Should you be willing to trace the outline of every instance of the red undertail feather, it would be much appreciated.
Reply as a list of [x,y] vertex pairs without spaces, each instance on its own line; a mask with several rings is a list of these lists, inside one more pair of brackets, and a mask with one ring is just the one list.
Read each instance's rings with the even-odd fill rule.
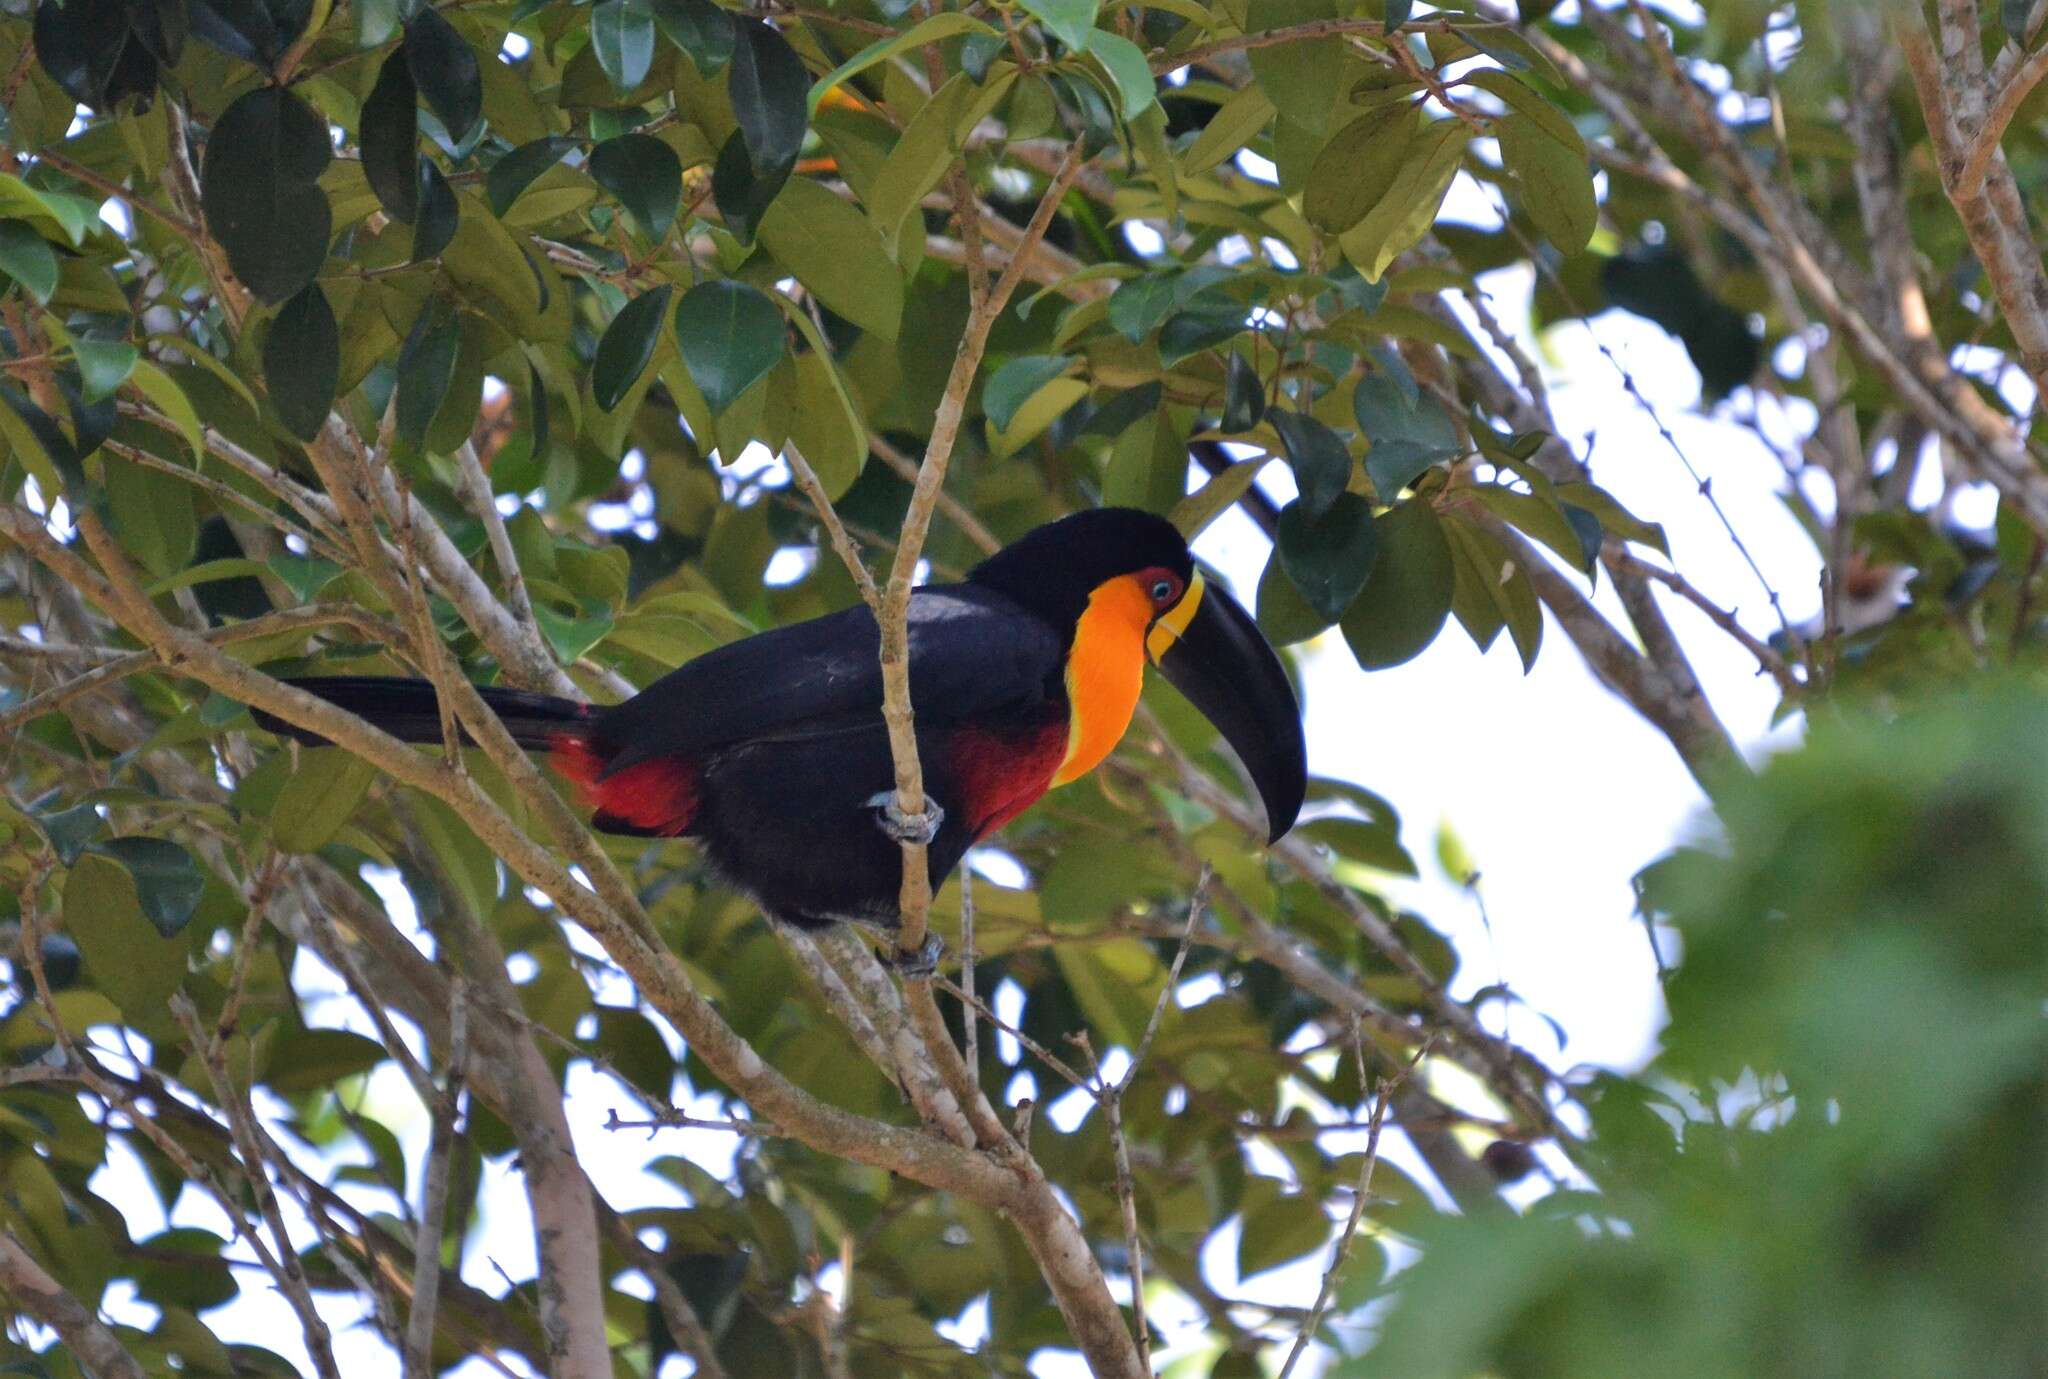
[[549,758],[557,771],[575,785],[582,802],[598,811],[592,826],[602,831],[633,832],[656,836],[678,836],[688,829],[697,810],[696,771],[674,758],[652,758],[607,775],[608,759],[582,736],[563,734],[552,739]]

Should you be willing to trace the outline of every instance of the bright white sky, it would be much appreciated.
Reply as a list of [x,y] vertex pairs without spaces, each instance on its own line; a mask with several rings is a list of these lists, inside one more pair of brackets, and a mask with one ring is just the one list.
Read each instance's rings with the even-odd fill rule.
[[[1303,650],[1311,768],[1365,784],[1395,803],[1424,876],[1388,890],[1453,937],[1463,957],[1460,992],[1504,982],[1564,1029],[1563,1049],[1528,1009],[1512,1013],[1512,1033],[1556,1066],[1636,1067],[1652,1052],[1662,1013],[1646,936],[1632,913],[1631,874],[1665,850],[1695,819],[1703,800],[1665,741],[1598,685],[1553,623],[1534,671],[1525,676],[1506,636],[1482,657],[1453,622],[1423,657],[1394,671],[1362,674],[1334,633]],[[1754,405],[1748,397],[1699,416],[1697,378],[1680,347],[1652,326],[1614,313],[1534,339],[1527,330],[1529,274],[1512,269],[1485,280],[1498,314],[1543,362],[1559,424],[1578,451],[1594,433],[1593,476],[1639,516],[1665,524],[1678,567],[1759,635],[1773,630],[1768,602],[1686,470],[1593,341],[1604,342],[1702,473],[1797,622],[1818,611],[1818,559],[1777,496],[1786,483],[1780,463],[1733,415]],[[723,1175],[732,1165],[733,1137],[700,1131],[619,1134],[601,1128],[611,1108],[631,1118],[636,1106],[606,1079],[583,1072],[571,1078],[569,1105],[580,1157],[608,1199],[621,1208],[682,1201],[677,1189],[641,1169],[650,1156],[683,1153]],[[1712,702],[1744,748],[1757,754],[1775,741],[1768,722],[1777,695],[1744,652],[1687,605],[1666,601]],[[463,1271],[470,1284],[495,1294],[534,1269],[530,1222],[519,1177],[503,1162],[486,1168],[482,1221],[472,1235]],[[1245,1282],[1234,1277],[1234,1226],[1211,1242],[1212,1282],[1223,1295],[1307,1303],[1323,1268],[1316,1257]],[[306,1364],[290,1312],[276,1294],[260,1287],[210,1318],[223,1337],[266,1344]],[[1248,519],[1234,512],[1203,537],[1198,553],[1225,573],[1249,605],[1267,549]],[[396,1374],[396,1361],[346,1300],[327,1307],[343,1366],[356,1379]],[[427,1125],[403,1080],[388,1063],[370,1079],[366,1109],[398,1128],[417,1169]],[[120,1155],[99,1180],[139,1239],[167,1224],[134,1159]],[[1474,899],[1435,867],[1434,835],[1448,821],[1481,871],[1491,933],[1484,931]],[[188,1190],[170,1221],[228,1233],[220,1213]],[[1484,223],[1492,218],[1480,190],[1461,177],[1450,208],[1453,217]],[[1811,413],[1800,403],[1793,419],[1766,398],[1764,428],[1779,438],[1804,430]],[[148,1326],[152,1312],[123,1287],[107,1301],[113,1319]],[[372,1032],[343,1001],[314,1002],[311,1017]],[[1034,1368],[1047,1379],[1085,1374],[1075,1358],[1047,1353]],[[338,991],[337,979],[303,955],[300,977],[310,989]],[[949,1330],[970,1345],[986,1326],[977,1306]],[[1160,1298],[1153,1310],[1170,1324],[1196,1322]],[[1974,526],[1988,522],[1989,507],[1973,501],[1958,515]],[[365,1205],[389,1209],[378,1195],[347,1189]],[[687,1374],[687,1362],[671,1360],[661,1379]],[[492,1372],[475,1361],[458,1371],[469,1379]],[[1255,1167],[1275,1172],[1276,1156],[1254,1154]],[[630,993],[610,988],[599,999],[625,1002]],[[1086,1108],[1051,1106],[1063,1121]],[[1268,469],[1280,497],[1288,477]],[[1596,600],[1616,609],[1604,584]]]

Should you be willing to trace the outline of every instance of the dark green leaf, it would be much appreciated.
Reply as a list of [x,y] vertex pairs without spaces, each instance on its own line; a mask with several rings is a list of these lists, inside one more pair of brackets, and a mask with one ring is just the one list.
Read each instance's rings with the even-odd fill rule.
[[267,1082],[274,1090],[288,1095],[316,1090],[368,1071],[390,1056],[381,1044],[362,1035],[339,1029],[300,1030],[273,1052]]
[[1379,371],[1360,380],[1353,397],[1354,413],[1372,446],[1366,457],[1366,469],[1377,496],[1388,503],[1433,464],[1461,453],[1453,422],[1437,401],[1413,389],[1413,379]]
[[1069,371],[1075,361],[1068,355],[1041,355],[1018,358],[1004,365],[984,385],[982,399],[983,410],[996,430],[1007,430],[1020,407],[1048,383]]
[[130,94],[145,96],[154,93],[158,72],[157,61],[130,36],[131,15],[122,0],[73,0],[68,4],[36,5],[33,17],[34,54],[47,74],[71,101],[105,111]]
[[95,804],[83,804],[58,812],[35,815],[36,821],[60,860],[67,867],[72,866],[83,849],[105,829],[105,821]]
[[141,910],[163,938],[176,937],[191,920],[205,883],[203,875],[186,849],[168,840],[143,836],[112,838],[91,845],[89,850],[120,863],[132,878]]
[[1262,572],[1256,595],[1256,619],[1261,630],[1275,646],[1285,646],[1311,639],[1332,625],[1332,620],[1310,606],[1291,578],[1287,574],[1276,550],[1269,558]]
[[423,153],[417,163],[419,213],[415,227],[411,261],[417,263],[427,261],[439,256],[453,240],[459,227],[460,209],[452,188],[436,163]]
[[1343,491],[1321,517],[1313,517],[1301,501],[1292,502],[1279,514],[1277,547],[1283,566],[1311,607],[1332,621],[1340,619],[1372,572],[1378,550],[1370,502],[1356,494]]
[[661,32],[690,58],[702,77],[711,77],[724,67],[733,55],[737,39],[734,17],[708,0],[652,0],[653,17]]
[[399,353],[396,416],[397,433],[413,447],[421,446],[454,378],[459,353],[460,333],[455,311],[448,303],[436,296],[420,311]]
[[290,33],[280,32],[275,10],[261,0],[186,0],[193,35],[222,52],[265,69],[273,65],[304,24],[308,12],[299,9]]
[[285,303],[269,327],[263,346],[264,380],[272,405],[287,429],[301,440],[311,441],[323,428],[334,401],[340,365],[339,329],[324,292],[317,284],[309,284]]
[[483,104],[483,84],[477,56],[455,28],[430,5],[422,5],[406,26],[403,47],[417,89],[455,142],[461,143],[481,116]]
[[750,156],[743,132],[736,128],[721,150],[713,169],[713,194],[728,230],[742,241],[751,240],[762,217],[786,184],[794,167],[794,158],[766,170],[758,169]]
[[102,341],[80,338],[73,341],[73,356],[79,371],[81,395],[86,403],[96,403],[111,396],[132,374],[140,356],[136,347],[123,341]]
[[577,140],[561,136],[550,136],[531,141],[512,150],[493,164],[486,178],[487,199],[494,214],[502,218],[531,183],[561,160],[564,155],[580,146]]
[[1198,295],[1186,309],[1169,318],[1161,328],[1159,345],[1162,362],[1170,366],[1202,351],[1222,345],[1247,329],[1248,308],[1224,292],[1218,290]]
[[59,268],[55,253],[49,243],[26,222],[18,219],[0,220],[0,272],[4,272],[23,288],[38,305],[45,305],[59,284]]
[[1022,8],[1039,20],[1049,32],[1071,51],[1079,52],[1085,49],[1095,25],[1098,0],[1021,0]]
[[1343,439],[1327,425],[1304,413],[1273,411],[1268,418],[1279,435],[1294,473],[1307,516],[1319,518],[1330,510],[1339,495],[1347,490],[1354,464]]
[[591,48],[599,65],[616,90],[623,94],[640,85],[649,72],[654,54],[655,38],[654,16],[648,0],[602,0],[592,6],[590,16]]
[[1411,499],[1380,515],[1375,522],[1380,549],[1367,582],[1341,620],[1344,637],[1361,667],[1370,670],[1392,667],[1415,657],[1435,639],[1451,611],[1455,574],[1450,548],[1433,509],[1422,499]]
[[1384,28],[1387,33],[1392,33],[1407,23],[1413,9],[1413,0],[1383,0],[1382,7]]
[[1101,436],[1114,439],[1135,422],[1156,412],[1164,391],[1162,385],[1155,381],[1122,392],[1092,411],[1081,428],[1080,434]]
[[1229,354],[1226,365],[1224,398],[1219,428],[1224,434],[1241,434],[1256,426],[1265,413],[1265,398],[1263,384],[1256,370],[1243,354],[1234,351]]
[[266,87],[243,94],[219,117],[207,141],[202,174],[202,199],[207,225],[227,251],[232,271],[262,300],[276,304],[290,297],[312,279],[326,255],[332,219],[327,199],[316,181],[332,154],[325,119],[290,92]]
[[364,175],[386,213],[403,224],[413,224],[419,208],[417,91],[403,44],[383,64],[373,90],[363,103],[359,125],[358,143]]
[[731,280],[700,283],[685,294],[676,309],[674,324],[679,347],[688,372],[714,415],[720,414],[747,389],[766,376],[785,352],[785,334],[782,316],[771,299],[756,289]]
[[612,320],[597,346],[592,369],[592,393],[599,406],[609,411],[618,405],[653,357],[667,314],[672,288],[663,284],[629,301]]
[[769,170],[795,161],[808,125],[807,97],[811,79],[800,58],[777,30],[762,21],[734,20],[739,36],[732,58],[729,86],[734,111],[753,167]]
[[665,143],[650,135],[631,133],[600,143],[592,152],[588,168],[593,178],[620,201],[651,239],[663,239],[674,222],[680,204],[682,168],[676,153]]

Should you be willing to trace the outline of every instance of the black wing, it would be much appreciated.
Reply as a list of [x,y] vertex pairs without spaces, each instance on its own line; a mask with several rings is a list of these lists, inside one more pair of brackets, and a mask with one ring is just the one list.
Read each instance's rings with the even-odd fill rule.
[[[597,745],[612,752],[606,775],[652,757],[678,755],[692,760],[737,743],[789,737],[812,737],[878,724],[882,707],[878,629],[872,613],[862,605],[715,648],[657,680],[635,698],[602,712],[591,733]],[[925,587],[913,593],[908,622],[913,705],[920,725],[983,721],[1042,704],[1063,676],[1065,645],[1053,628],[1003,595],[971,584]]]

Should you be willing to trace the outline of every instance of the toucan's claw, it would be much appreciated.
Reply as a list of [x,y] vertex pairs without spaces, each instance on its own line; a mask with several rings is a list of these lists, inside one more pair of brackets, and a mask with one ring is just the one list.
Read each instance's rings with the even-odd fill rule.
[[936,972],[940,959],[946,954],[946,945],[936,934],[928,934],[923,944],[915,953],[905,953],[899,950],[892,950],[885,959],[890,968],[903,977],[930,977]]
[[928,846],[937,838],[946,812],[928,796],[923,814],[905,814],[896,804],[896,791],[888,790],[877,793],[867,801],[867,807],[877,812],[877,824],[886,836],[899,843],[911,843]]

